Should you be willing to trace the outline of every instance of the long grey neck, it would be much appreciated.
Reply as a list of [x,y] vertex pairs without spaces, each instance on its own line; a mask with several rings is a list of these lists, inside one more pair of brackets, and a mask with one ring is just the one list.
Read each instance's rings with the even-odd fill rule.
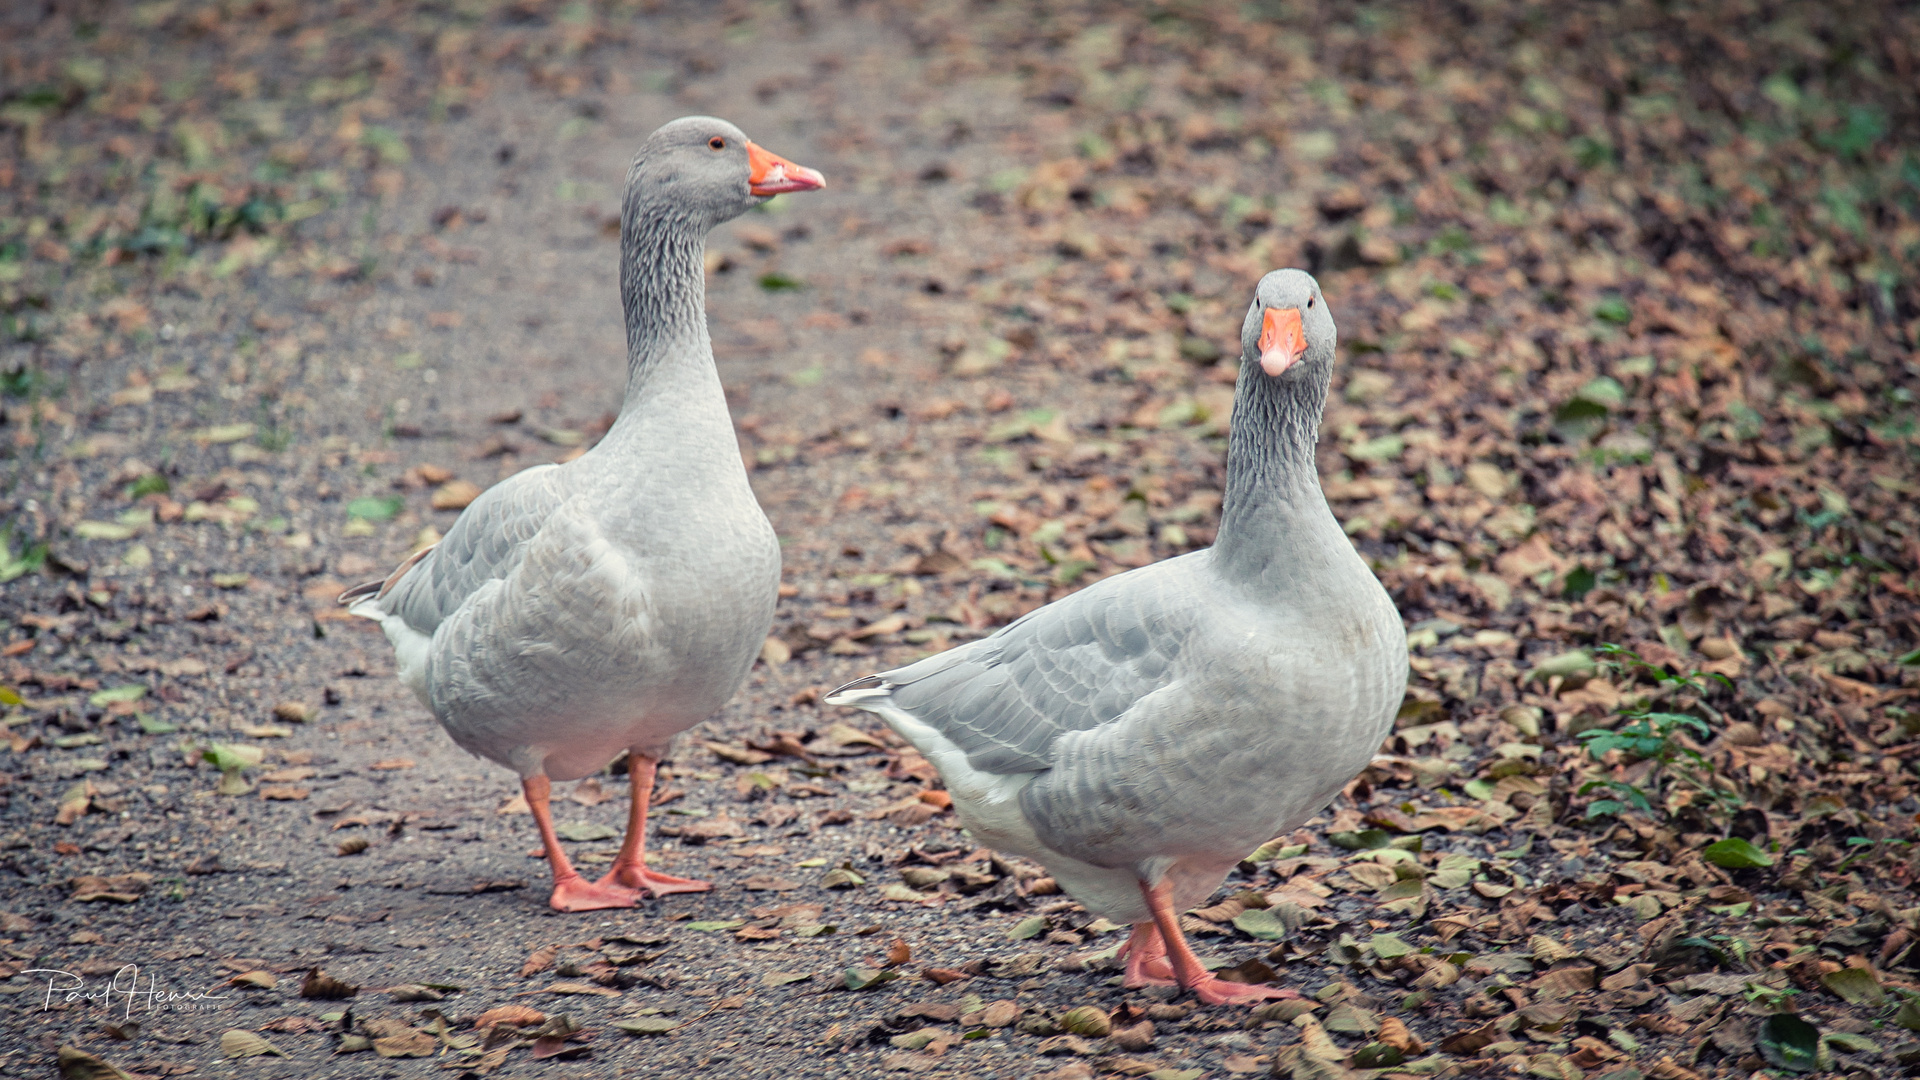
[[630,198],[623,211],[620,277],[630,362],[625,406],[628,410],[676,377],[692,373],[675,370],[695,363],[710,368],[710,346],[704,308],[704,252],[705,224],[693,220],[683,208]]
[[1331,370],[1330,363],[1309,361],[1298,378],[1267,377],[1255,358],[1245,358],[1242,363],[1230,431],[1227,461],[1227,482],[1214,558],[1228,575],[1246,581],[1264,580],[1275,585],[1300,577],[1315,550],[1309,538],[1330,528],[1343,548],[1347,545],[1323,495],[1317,470],[1316,446]]

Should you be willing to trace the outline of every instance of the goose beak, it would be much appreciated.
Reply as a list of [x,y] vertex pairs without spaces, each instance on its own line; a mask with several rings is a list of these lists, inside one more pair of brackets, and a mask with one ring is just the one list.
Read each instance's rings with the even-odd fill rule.
[[1260,365],[1269,376],[1278,376],[1296,363],[1304,354],[1307,347],[1304,335],[1301,312],[1296,308],[1268,308],[1263,317],[1262,333],[1259,339]]
[[750,192],[757,196],[769,196],[787,192],[794,192],[824,188],[826,184],[824,176],[816,170],[798,165],[766,150],[749,140],[747,146],[750,165]]

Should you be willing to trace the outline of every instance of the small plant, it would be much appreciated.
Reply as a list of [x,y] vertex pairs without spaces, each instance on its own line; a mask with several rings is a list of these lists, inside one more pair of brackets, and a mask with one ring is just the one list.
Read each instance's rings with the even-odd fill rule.
[[[1614,796],[1592,800],[1585,811],[1589,819],[1633,809],[1652,815],[1663,787],[1674,780],[1704,795],[1716,812],[1732,813],[1743,805],[1738,793],[1721,785],[1710,759],[1681,740],[1688,733],[1707,739],[1713,731],[1705,719],[1688,713],[1654,711],[1643,705],[1622,712],[1624,722],[1619,728],[1590,730],[1579,734],[1593,760],[1602,761],[1610,751],[1618,750],[1628,759],[1653,762],[1640,784],[1608,778],[1590,780],[1578,790],[1582,796],[1601,790]],[[1605,643],[1596,650],[1603,655],[1602,665],[1614,671],[1644,675],[1669,688],[1704,696],[1710,683],[1698,670],[1675,676],[1620,646]],[[1729,687],[1734,684],[1723,675],[1714,675]]]
[[1888,838],[1877,840],[1857,836],[1846,839],[1846,846],[1855,850],[1834,868],[1836,873],[1843,872],[1855,863],[1884,849],[1909,847],[1911,842],[1897,838]]
[[12,532],[0,532],[0,583],[8,582],[39,569],[46,561],[48,550],[45,544],[27,542],[16,555]]

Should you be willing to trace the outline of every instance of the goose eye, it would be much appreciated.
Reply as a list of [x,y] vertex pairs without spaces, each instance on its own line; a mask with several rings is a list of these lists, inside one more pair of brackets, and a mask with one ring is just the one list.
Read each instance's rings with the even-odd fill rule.
[[1314,298],[1310,297],[1307,306],[1309,309],[1313,308],[1315,302]]
[[726,147],[726,142],[724,138],[719,136],[715,136],[710,139],[708,144],[710,148],[716,151],[723,151]]

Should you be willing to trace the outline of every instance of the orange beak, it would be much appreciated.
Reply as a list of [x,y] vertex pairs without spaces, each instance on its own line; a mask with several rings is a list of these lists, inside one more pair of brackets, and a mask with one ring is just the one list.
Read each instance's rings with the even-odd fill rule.
[[1307,347],[1304,335],[1301,312],[1295,308],[1268,308],[1264,314],[1262,331],[1259,341],[1261,367],[1269,376],[1278,376],[1298,361],[1304,354]]
[[766,150],[749,140],[747,144],[750,166],[750,193],[759,196],[769,196],[782,193],[824,188],[826,184],[824,176],[816,170],[798,165]]

